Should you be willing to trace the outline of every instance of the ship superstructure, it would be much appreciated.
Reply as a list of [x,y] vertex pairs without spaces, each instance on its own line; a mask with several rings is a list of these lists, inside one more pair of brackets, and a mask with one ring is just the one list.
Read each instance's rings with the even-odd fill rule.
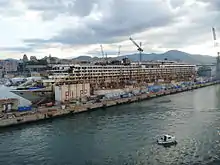
[[[192,81],[195,77],[196,74],[195,65],[188,64],[165,60],[161,61],[147,61],[139,63],[132,63],[126,58],[121,61],[117,61],[105,62],[101,61],[101,62],[81,64],[71,64],[53,65],[50,71],[48,76],[49,80],[44,80],[45,82],[48,81],[55,86],[71,84],[89,84],[91,91],[103,89],[120,89],[124,88],[129,85],[136,87],[152,83],[156,83],[161,82],[168,83],[173,80],[178,81]],[[34,103],[40,103],[45,100],[48,100],[48,98],[52,98],[53,89],[57,90],[54,88],[38,87],[36,88],[20,89],[12,91],[14,93],[20,96],[30,100]],[[84,89],[84,85],[82,87],[79,92]]]
[[193,65],[184,63],[180,63],[172,61],[168,61],[164,60],[165,61],[156,61],[142,62],[141,64],[135,63],[130,63],[106,64],[83,64],[61,65],[54,65],[52,70],[50,72],[49,78],[56,79],[60,82],[66,81],[70,81],[73,83],[89,83],[92,85],[98,86],[102,88],[103,86],[108,87],[115,85],[120,84],[120,88],[127,83],[133,81],[137,84],[138,83],[153,83],[161,80],[165,82],[169,82],[173,80],[180,81],[187,81],[192,80],[195,76],[196,72],[195,67],[197,66]]

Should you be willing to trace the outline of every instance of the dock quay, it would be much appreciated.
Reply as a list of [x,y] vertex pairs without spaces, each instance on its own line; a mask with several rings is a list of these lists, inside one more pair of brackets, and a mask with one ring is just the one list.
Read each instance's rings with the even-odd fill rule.
[[[134,96],[122,98],[103,100],[99,102],[88,102],[84,103],[74,104],[57,105],[49,107],[39,107],[35,108],[30,111],[18,112],[19,111],[13,112],[14,111],[9,112],[5,111],[5,108],[2,108],[2,111],[0,118],[0,126],[1,128],[10,126],[14,126],[27,123],[40,121],[41,120],[52,119],[58,117],[75,114],[89,111],[94,110],[101,108],[105,108],[123,104],[131,103],[146,100],[164,96],[178,93],[188,91],[205,87],[217,84],[220,84],[220,81],[211,81],[213,82],[208,82],[206,83],[187,86],[181,88],[175,89],[168,89],[164,91],[146,93],[138,94]],[[12,100],[6,100],[2,101],[2,107],[7,103],[10,103],[10,108],[14,106],[12,102],[16,105],[17,104],[16,100],[10,99]]]

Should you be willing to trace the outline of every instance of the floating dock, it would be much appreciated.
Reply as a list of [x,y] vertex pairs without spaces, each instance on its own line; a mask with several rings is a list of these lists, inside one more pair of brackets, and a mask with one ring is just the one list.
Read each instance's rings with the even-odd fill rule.
[[[124,98],[120,98],[93,103],[88,102],[84,104],[75,104],[77,105],[70,104],[57,106],[47,107],[40,107],[33,109],[30,111],[19,111],[7,113],[3,113],[0,117],[0,127],[16,126],[17,125],[33,122],[37,122],[37,121],[49,119],[67,115],[79,113],[97,109],[100,108],[104,108],[118,105],[123,104],[141,101],[144,100],[151,99],[167,95],[188,91],[204,87],[213,85],[218,84],[220,83],[220,81],[213,81],[215,82],[210,82],[203,84],[195,85],[181,88],[177,89],[172,89],[161,92],[152,93],[144,94],[140,94],[135,96]],[[8,103],[8,99],[7,101],[3,101],[2,105]],[[13,104],[17,105],[17,103],[14,99],[9,101],[16,102]]]

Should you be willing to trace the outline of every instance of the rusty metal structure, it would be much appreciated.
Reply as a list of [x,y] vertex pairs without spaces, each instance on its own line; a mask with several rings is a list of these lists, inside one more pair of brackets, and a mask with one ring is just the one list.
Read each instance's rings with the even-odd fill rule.
[[195,65],[191,65],[182,63],[177,63],[170,61],[156,61],[154,62],[144,62],[140,65],[136,63],[126,64],[126,63],[119,65],[71,65],[67,66],[68,68],[68,74],[64,74],[60,71],[60,67],[64,67],[66,66],[54,66],[54,71],[50,76],[50,78],[56,79],[56,84],[79,84],[90,83],[92,88],[96,90],[97,89],[107,89],[122,88],[128,85],[140,86],[145,84],[152,83],[156,83],[162,81],[165,83],[169,83],[173,80],[178,81],[192,81],[196,74]]

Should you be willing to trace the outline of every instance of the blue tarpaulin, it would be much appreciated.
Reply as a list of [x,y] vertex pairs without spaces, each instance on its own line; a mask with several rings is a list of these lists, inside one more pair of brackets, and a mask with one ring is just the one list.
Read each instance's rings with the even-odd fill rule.
[[21,106],[19,107],[18,108],[19,113],[20,112],[27,111],[31,111],[32,109],[32,107],[30,106]]

